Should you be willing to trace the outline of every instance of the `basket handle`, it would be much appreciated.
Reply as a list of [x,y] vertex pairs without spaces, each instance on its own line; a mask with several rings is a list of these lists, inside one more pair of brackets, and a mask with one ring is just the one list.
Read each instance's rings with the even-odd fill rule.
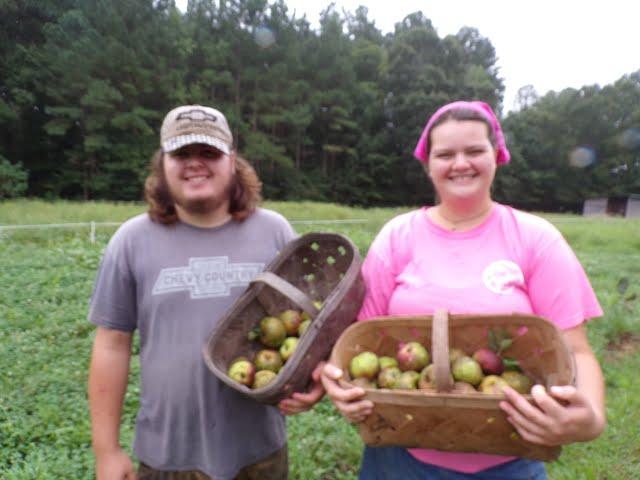
[[444,309],[438,309],[434,312],[432,324],[432,350],[435,373],[435,380],[437,391],[442,392],[447,392],[452,390],[453,386],[449,361],[448,311]]
[[298,306],[311,315],[316,316],[319,311],[313,304],[312,300],[302,291],[290,283],[270,271],[263,271],[256,276],[250,283],[263,283],[277,291],[294,302]]

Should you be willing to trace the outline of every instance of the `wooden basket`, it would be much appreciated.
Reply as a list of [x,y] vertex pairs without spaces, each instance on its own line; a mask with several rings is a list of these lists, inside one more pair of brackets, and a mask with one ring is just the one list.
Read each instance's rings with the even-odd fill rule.
[[[540,317],[522,314],[502,315],[448,315],[446,311],[439,311],[433,316],[383,317],[353,324],[341,336],[334,346],[330,361],[345,372],[344,386],[349,386],[349,363],[354,356],[363,351],[371,351],[379,355],[395,357],[399,342],[417,341],[431,348],[430,352],[435,368],[437,391],[412,390],[366,389],[365,398],[374,402],[373,413],[359,425],[359,433],[365,443],[372,446],[398,446],[514,456],[546,461],[555,460],[559,455],[562,448],[536,445],[523,440],[507,420],[506,415],[498,406],[503,396],[480,393],[450,393],[449,346],[459,348],[469,354],[480,348],[488,346],[488,329],[507,330],[513,339],[513,344],[505,352],[506,356],[519,360],[522,370],[536,382],[546,386],[575,384],[575,368],[573,356],[560,331],[554,324]],[[531,395],[523,396],[533,403]]]
[[[275,404],[295,391],[302,391],[308,386],[312,372],[318,362],[328,357],[335,342],[347,326],[354,322],[363,300],[365,288],[360,272],[361,259],[357,248],[347,237],[332,233],[309,233],[291,241],[269,265],[253,280],[248,288],[213,328],[203,348],[204,361],[213,374],[230,387],[262,403]],[[315,317],[310,326],[301,338],[294,353],[271,383],[259,389],[251,389],[234,381],[227,376],[229,363],[242,354],[251,358],[257,351],[263,348],[259,343],[248,339],[248,333],[266,316],[276,316],[285,309],[301,309]],[[313,305],[314,300],[321,300],[324,306],[318,311]]]

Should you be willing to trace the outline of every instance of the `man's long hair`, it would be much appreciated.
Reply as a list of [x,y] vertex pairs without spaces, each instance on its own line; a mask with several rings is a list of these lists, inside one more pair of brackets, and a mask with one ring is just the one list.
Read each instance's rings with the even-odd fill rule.
[[[236,154],[236,170],[231,182],[229,193],[229,212],[234,220],[243,221],[253,213],[262,199],[261,195],[262,183],[259,179],[253,167],[243,158]],[[158,149],[151,158],[150,167],[150,172],[145,182],[145,199],[149,205],[148,213],[153,221],[167,225],[174,224],[178,219],[174,201],[169,190],[164,171],[164,155],[161,149]]]

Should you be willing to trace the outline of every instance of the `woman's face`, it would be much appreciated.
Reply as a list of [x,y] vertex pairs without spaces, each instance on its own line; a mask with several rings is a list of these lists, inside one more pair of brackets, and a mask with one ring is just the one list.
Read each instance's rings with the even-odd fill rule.
[[488,126],[481,121],[471,120],[459,120],[450,119],[432,129],[430,133],[430,150],[427,171],[442,202],[476,201],[482,202],[490,199],[490,191],[496,169],[496,152],[488,137]]

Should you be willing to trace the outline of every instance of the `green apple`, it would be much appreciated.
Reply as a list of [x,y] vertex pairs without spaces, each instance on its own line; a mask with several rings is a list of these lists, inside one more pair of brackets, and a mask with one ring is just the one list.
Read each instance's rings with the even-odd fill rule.
[[280,320],[282,321],[288,336],[293,336],[297,335],[300,323],[302,322],[301,314],[298,311],[289,309],[282,312],[279,316]]
[[382,370],[388,367],[397,367],[398,363],[396,359],[392,357],[388,356],[381,356],[380,358],[379,356],[380,369]]
[[257,370],[270,370],[276,373],[279,371],[283,364],[283,361],[278,351],[270,349],[263,349],[258,352],[253,360]]
[[376,377],[380,369],[378,357],[375,353],[369,351],[365,351],[353,357],[350,363],[350,373],[353,378],[363,377],[372,380]]
[[270,370],[260,370],[255,373],[254,383],[253,381],[252,388],[255,389],[262,388],[273,381],[276,378],[277,374]]
[[240,359],[234,362],[233,362],[228,371],[228,376],[238,383],[248,386],[250,386],[253,384],[255,373],[255,367],[249,360],[245,359]]
[[298,329],[298,337],[302,337],[302,336],[307,330],[311,324],[311,319],[307,319],[302,321]]
[[296,337],[287,337],[284,341],[279,350],[280,355],[285,363],[293,354],[297,346],[299,339]]
[[382,369],[378,374],[377,381],[379,388],[392,389],[400,376],[401,372],[397,366],[390,366]]
[[533,381],[529,377],[522,373],[515,371],[504,371],[501,376],[508,384],[512,388],[518,392],[522,394],[529,394],[533,385]]
[[456,359],[451,367],[453,376],[456,381],[463,381],[475,386],[479,385],[483,378],[483,374],[480,365],[472,357],[464,356]]
[[477,389],[481,392],[486,394],[503,395],[503,387],[508,386],[508,382],[501,377],[497,375],[487,375],[482,381]]
[[279,348],[288,334],[283,323],[279,318],[268,316],[262,319],[259,326],[260,330],[260,342],[266,346],[274,348]]
[[393,389],[412,390],[417,389],[420,375],[419,373],[413,370],[409,370],[401,373],[401,374],[395,383]]

